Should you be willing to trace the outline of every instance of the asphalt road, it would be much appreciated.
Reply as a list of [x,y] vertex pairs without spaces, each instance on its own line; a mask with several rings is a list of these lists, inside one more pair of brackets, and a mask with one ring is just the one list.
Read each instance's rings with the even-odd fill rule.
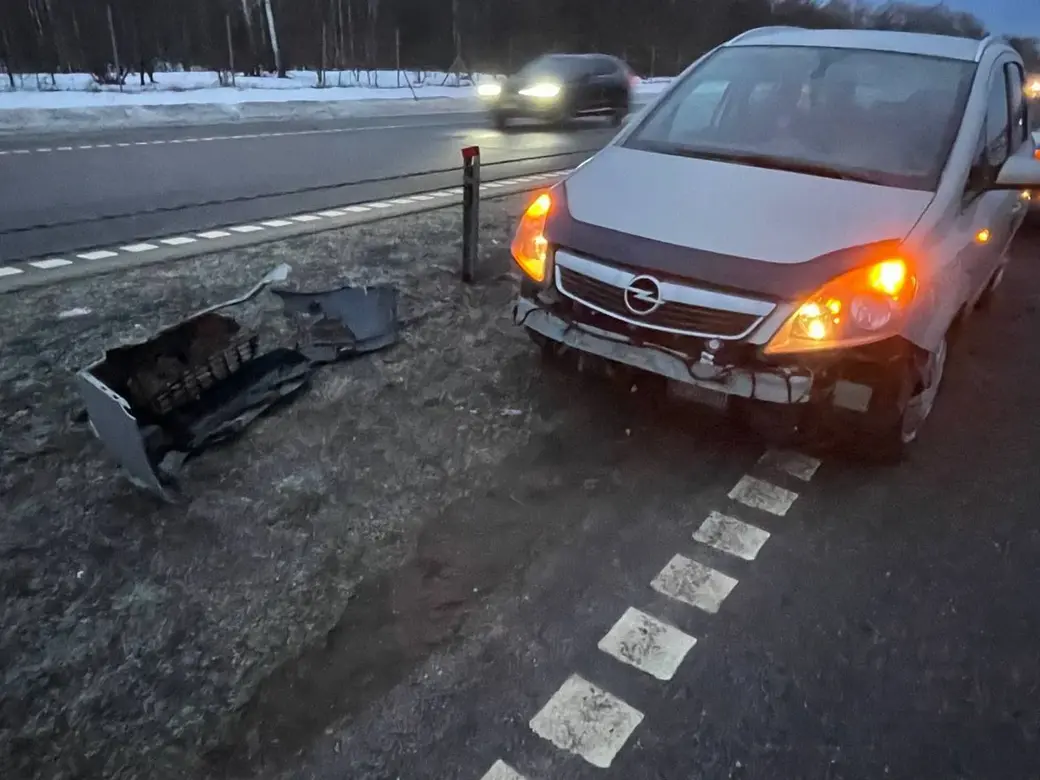
[[461,147],[480,145],[486,181],[567,167],[583,159],[581,153],[602,146],[613,132],[600,121],[583,120],[564,130],[525,129],[501,133],[490,128],[483,114],[445,114],[339,120],[242,123],[206,127],[124,130],[45,137],[5,137],[0,140],[0,262],[43,257],[297,213],[458,185],[461,178]]
[[[1040,453],[1038,305],[1040,301],[1040,234],[1020,237],[1011,269],[994,308],[978,313],[954,347],[937,409],[911,458],[899,467],[867,468],[824,452],[816,474],[793,475],[759,460],[763,446],[704,411],[646,404],[596,382],[564,385],[566,405],[586,407],[591,419],[542,440],[506,471],[514,475],[541,474],[549,486],[531,490],[517,477],[447,508],[418,543],[416,570],[376,584],[330,637],[327,653],[264,694],[259,741],[270,762],[267,777],[373,780],[398,777],[514,780],[501,761],[529,780],[608,778],[631,780],[854,778],[1032,778],[1040,767],[1040,499],[1036,479]],[[737,580],[714,614],[650,586],[678,554]],[[630,607],[649,613],[698,641],[692,648],[677,635],[658,640],[658,656],[646,656],[638,638],[629,643],[625,663],[598,647],[615,623]],[[730,515],[771,534],[753,560],[745,560],[692,538],[712,510]],[[395,648],[420,636],[439,620],[437,597],[469,618],[457,635],[405,660]],[[792,492],[738,501],[729,492],[747,474]],[[382,609],[391,625],[378,646],[350,656]],[[558,702],[575,674],[610,695]],[[355,679],[384,692],[371,700],[353,701]],[[704,596],[702,584],[672,577],[670,584]],[[462,518],[481,517],[486,532],[477,536]],[[551,700],[560,703],[556,721],[543,710]],[[639,656],[658,676],[633,667]],[[588,752],[588,760],[557,744]]]

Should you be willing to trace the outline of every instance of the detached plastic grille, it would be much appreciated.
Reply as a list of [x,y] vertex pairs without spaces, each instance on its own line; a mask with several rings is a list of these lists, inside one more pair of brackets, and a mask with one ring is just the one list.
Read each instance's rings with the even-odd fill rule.
[[672,302],[665,302],[655,311],[647,315],[634,315],[626,306],[622,289],[567,268],[559,267],[561,287],[568,293],[588,305],[620,317],[652,327],[663,328],[693,335],[704,335],[726,337],[736,337],[747,331],[760,319],[757,315],[707,308]]

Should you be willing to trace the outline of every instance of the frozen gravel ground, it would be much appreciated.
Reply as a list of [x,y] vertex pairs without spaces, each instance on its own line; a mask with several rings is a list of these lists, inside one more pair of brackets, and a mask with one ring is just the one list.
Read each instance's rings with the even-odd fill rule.
[[[0,776],[7,778],[187,778],[248,766],[267,739],[260,690],[328,639],[360,589],[410,557],[420,530],[452,503],[501,480],[499,470],[536,434],[558,426],[563,388],[535,379],[531,344],[509,322],[513,291],[506,248],[521,202],[516,198],[484,204],[482,221],[488,280],[466,289],[456,281],[461,216],[453,209],[8,295],[0,313],[0,586],[3,590],[0,623]],[[277,262],[293,265],[293,283],[304,289],[323,289],[344,282],[391,282],[401,291],[401,318],[419,318],[390,351],[320,370],[309,390],[294,403],[255,423],[240,440],[189,463],[182,477],[190,500],[182,506],[161,506],[126,483],[77,415],[80,409],[71,374],[122,340],[136,341],[196,309],[237,295]],[[272,340],[287,336],[274,296],[264,295],[237,313],[249,324],[262,324]],[[413,628],[418,647],[434,646],[452,633],[451,625],[427,625],[426,616],[453,603],[430,603],[428,594]],[[362,678],[344,711],[361,706],[381,689]]]

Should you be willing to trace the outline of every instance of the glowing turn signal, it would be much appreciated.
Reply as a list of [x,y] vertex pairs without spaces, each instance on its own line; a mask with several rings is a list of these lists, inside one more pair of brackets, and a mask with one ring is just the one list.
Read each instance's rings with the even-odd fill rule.
[[870,287],[876,291],[893,298],[898,297],[905,286],[908,274],[906,263],[902,260],[897,258],[878,263],[871,268],[868,275]]
[[980,244],[984,244],[988,243],[991,237],[991,231],[988,229],[982,229],[977,232],[975,236],[976,242]]
[[906,261],[900,258],[891,258],[870,266],[855,269],[829,282],[799,306],[765,347],[765,354],[782,354],[852,346],[878,340],[892,334],[904,311],[915,295],[917,282]]
[[539,195],[526,209],[521,219],[511,246],[511,253],[515,261],[522,271],[535,282],[541,283],[546,280],[548,260],[548,242],[544,235],[545,223],[553,205],[551,196],[547,192]]

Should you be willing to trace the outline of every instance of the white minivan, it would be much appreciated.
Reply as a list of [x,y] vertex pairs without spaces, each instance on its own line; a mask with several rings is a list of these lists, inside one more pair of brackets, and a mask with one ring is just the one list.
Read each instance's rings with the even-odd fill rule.
[[883,458],[900,457],[929,414],[942,379],[950,329],[993,294],[1004,275],[1008,248],[1030,205],[1027,190],[1040,191],[1040,163],[1030,131],[1022,60],[1008,42],[882,31],[763,28],[741,35],[701,57],[607,146],[530,204],[521,219],[511,251],[523,278],[514,318],[548,352],[563,347],[661,376],[680,394],[724,402],[751,421],[781,422],[799,433],[839,435],[860,450]]

